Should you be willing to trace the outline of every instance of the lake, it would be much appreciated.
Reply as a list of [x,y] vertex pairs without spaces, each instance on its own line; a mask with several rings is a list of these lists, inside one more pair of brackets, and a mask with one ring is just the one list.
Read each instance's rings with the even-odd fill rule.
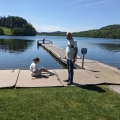
[[[53,41],[53,44],[62,48],[65,49],[67,44],[67,41],[64,35],[63,37],[57,36],[40,36],[36,35],[38,36],[0,36],[0,67],[1,69],[8,68],[14,68],[29,69],[29,67],[34,57],[39,57],[41,61],[40,62],[38,65],[38,67],[45,67],[49,69],[53,68],[54,69],[60,69],[64,67],[60,64],[48,53],[41,47],[37,47],[37,40],[42,40],[44,37],[46,40],[50,40]],[[96,60],[109,65],[114,66],[120,69],[120,39],[115,39],[117,40],[112,39],[94,38],[75,37],[72,38],[75,38],[77,40],[78,48],[79,50],[78,55],[81,56],[81,48],[87,48],[88,50],[87,54],[85,56],[86,59]]]

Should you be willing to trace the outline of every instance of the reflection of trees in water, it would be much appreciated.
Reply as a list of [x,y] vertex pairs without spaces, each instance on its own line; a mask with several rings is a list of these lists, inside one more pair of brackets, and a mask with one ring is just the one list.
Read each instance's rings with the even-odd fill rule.
[[0,50],[4,51],[5,52],[9,51],[11,53],[19,53],[23,52],[33,45],[34,41],[32,40],[23,40],[9,39],[4,39],[0,40]]
[[102,43],[98,43],[100,44],[96,44],[103,49],[105,49],[109,51],[118,52],[120,51],[120,44],[112,44]]

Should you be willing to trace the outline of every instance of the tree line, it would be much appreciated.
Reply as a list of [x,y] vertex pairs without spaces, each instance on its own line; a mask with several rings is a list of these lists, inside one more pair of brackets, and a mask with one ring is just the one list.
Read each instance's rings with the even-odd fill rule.
[[7,16],[9,17],[2,16],[4,17],[0,16],[0,26],[3,27],[9,28],[11,30],[12,34],[13,35],[28,36],[35,36],[36,35],[36,31],[34,27],[33,27],[31,23],[29,23],[24,19],[22,17],[14,16]]
[[66,34],[66,32],[57,31],[55,32],[37,32],[37,35],[41,35],[54,36],[65,36]]
[[4,32],[2,28],[0,28],[0,35],[4,35]]
[[112,25],[106,26],[96,30],[92,30],[80,32],[75,32],[74,31],[73,36],[84,37],[99,38],[110,38],[117,39],[115,38],[120,39],[120,25],[118,24],[114,25]]
[[[84,37],[99,38],[107,38],[120,39],[120,25],[118,24],[114,24],[116,25],[110,25],[103,27],[99,29],[93,30],[84,31],[80,32],[73,32],[72,35],[76,37]],[[66,32],[57,31],[55,32],[40,32],[36,34],[40,35],[44,35],[59,36],[65,36],[66,34]]]

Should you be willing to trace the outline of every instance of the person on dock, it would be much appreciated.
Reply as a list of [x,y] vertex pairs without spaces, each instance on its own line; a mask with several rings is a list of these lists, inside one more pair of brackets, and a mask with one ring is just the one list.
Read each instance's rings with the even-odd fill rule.
[[45,37],[43,40],[43,45],[45,42]]
[[67,85],[72,85],[73,83],[73,79],[74,71],[73,71],[76,55],[77,57],[78,50],[77,45],[77,41],[76,40],[72,38],[72,36],[71,32],[67,32],[66,35],[67,41],[68,39],[68,44],[66,48],[66,56],[65,57],[67,60],[68,76],[68,79],[65,81],[68,82]]
[[38,69],[36,69],[36,63],[37,65],[40,61],[40,60],[37,56],[35,59],[34,57],[32,64],[31,62],[30,68],[31,76],[36,77],[42,74],[40,73],[43,72],[48,72],[50,75],[54,75],[54,72],[52,71],[47,70],[46,68],[42,67]]

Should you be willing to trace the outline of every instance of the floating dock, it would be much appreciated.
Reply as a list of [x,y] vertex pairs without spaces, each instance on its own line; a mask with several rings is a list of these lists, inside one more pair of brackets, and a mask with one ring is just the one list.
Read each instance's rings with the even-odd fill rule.
[[[65,57],[65,53],[66,54],[64,49],[61,48],[53,45],[54,44],[41,44],[41,46],[51,54],[54,56],[52,57],[54,57],[64,64],[67,64]],[[76,61],[74,65],[75,68],[81,68],[77,63],[83,60],[78,56],[77,55]],[[90,60],[86,60],[89,62],[90,62]]]
[[39,40],[37,41],[37,45],[40,46],[43,44],[52,44],[52,41],[43,39],[44,40]]

